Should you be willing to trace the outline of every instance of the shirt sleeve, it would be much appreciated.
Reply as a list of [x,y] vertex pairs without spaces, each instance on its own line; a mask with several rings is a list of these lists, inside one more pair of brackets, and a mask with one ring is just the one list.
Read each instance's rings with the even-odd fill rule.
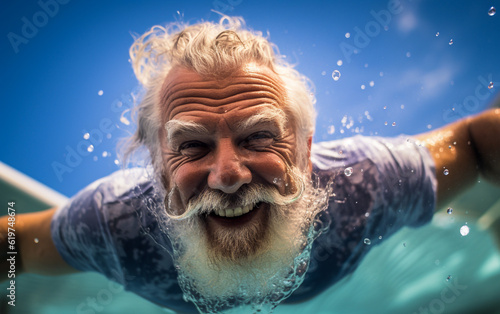
[[421,146],[412,138],[405,136],[390,138],[356,136],[351,138],[317,144],[313,144],[311,157],[313,164],[313,171],[322,183],[331,185],[333,193],[330,197],[327,210],[321,214],[319,218],[323,226],[327,226],[313,244],[311,263],[303,285],[294,293],[303,297],[310,296],[319,289],[329,286],[354,270],[369,250],[405,226],[418,227],[430,221],[434,213],[436,197],[436,179],[433,159],[427,149]]
[[63,207],[57,210],[52,220],[51,227],[52,238],[57,249],[61,256],[68,264],[77,269],[83,271],[95,271],[103,274],[107,277],[119,282],[120,272],[118,266],[117,256],[113,245],[106,220],[103,214],[104,199],[109,196],[109,192],[110,178],[104,178],[93,183],[81,191],[75,196]]

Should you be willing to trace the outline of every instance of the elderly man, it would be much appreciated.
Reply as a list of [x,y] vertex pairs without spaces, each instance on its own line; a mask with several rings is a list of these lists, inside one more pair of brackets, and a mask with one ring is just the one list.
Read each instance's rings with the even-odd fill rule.
[[[491,110],[432,132],[414,137],[382,138],[357,137],[312,145],[315,113],[307,79],[289,66],[260,33],[245,30],[242,19],[224,17],[219,24],[206,22],[189,26],[173,24],[166,28],[156,27],[137,39],[131,49],[131,58],[136,76],[146,91],[137,107],[138,125],[136,132],[127,144],[126,158],[146,147],[148,163],[145,167],[122,170],[87,187],[62,208],[18,216],[16,225],[19,250],[23,271],[45,274],[61,274],[79,271],[97,271],[150,301],[177,311],[215,312],[237,306],[246,306],[255,310],[273,308],[281,302],[302,302],[314,297],[354,270],[371,247],[405,226],[419,226],[430,221],[434,211],[473,183],[479,174],[498,183],[500,179],[500,150],[496,142],[500,132],[500,110]],[[8,225],[4,216],[0,228]],[[7,244],[3,239],[2,252]]]

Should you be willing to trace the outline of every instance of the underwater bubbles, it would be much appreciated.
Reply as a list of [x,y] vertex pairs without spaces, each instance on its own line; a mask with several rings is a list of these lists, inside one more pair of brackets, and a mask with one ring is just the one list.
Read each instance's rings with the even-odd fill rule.
[[87,140],[90,138],[90,134],[89,133],[85,133],[83,136],[84,139]]
[[454,41],[453,43],[453,39],[450,39],[449,44],[450,46],[453,45]]
[[38,238],[34,238],[34,243],[39,243],[39,239]]
[[339,80],[341,75],[340,71],[336,70],[335,69],[332,73],[332,77],[334,81],[338,81]]
[[447,210],[448,215],[449,214],[452,214],[453,210],[450,206]]
[[351,167],[347,167],[344,171],[345,176],[351,176],[353,172],[353,168]]
[[448,169],[444,169],[443,173],[444,175],[448,175],[449,174],[449,170]]
[[488,13],[489,16],[494,16],[496,14],[496,10],[495,7],[492,6],[489,10]]
[[488,89],[492,89],[494,86],[493,82],[490,82],[488,86]]
[[102,96],[103,94],[103,90],[99,90],[98,93],[99,96]]
[[369,238],[365,238],[364,240],[364,244],[369,245],[371,245],[371,240]]
[[93,152],[94,148],[94,146],[93,145],[89,145],[87,149],[88,152]]
[[468,235],[470,230],[468,226],[467,225],[463,225],[460,229],[460,233],[462,236],[466,236]]

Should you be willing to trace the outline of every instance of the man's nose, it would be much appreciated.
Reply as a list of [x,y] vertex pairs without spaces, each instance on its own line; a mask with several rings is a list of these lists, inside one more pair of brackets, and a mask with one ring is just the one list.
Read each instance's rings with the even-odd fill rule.
[[211,167],[208,179],[208,186],[212,189],[217,189],[229,194],[234,193],[243,185],[250,183],[252,179],[252,175],[250,171],[241,159],[238,152],[239,148],[232,143],[231,139],[224,139],[220,141],[215,153],[215,159]]

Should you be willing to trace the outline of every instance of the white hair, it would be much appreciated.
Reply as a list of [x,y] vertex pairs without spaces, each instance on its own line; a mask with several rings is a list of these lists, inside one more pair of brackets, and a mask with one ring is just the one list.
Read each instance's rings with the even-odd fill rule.
[[297,137],[297,166],[304,170],[308,162],[307,140],[313,134],[316,114],[314,108],[315,99],[312,92],[312,83],[292,67],[279,52],[276,46],[268,41],[261,33],[247,29],[242,18],[223,16],[219,23],[203,22],[192,25],[175,22],[165,26],[154,26],[144,34],[136,39],[130,49],[130,56],[134,72],[145,92],[140,102],[134,109],[137,116],[137,131],[125,142],[124,153],[124,165],[130,156],[142,147],[147,147],[156,172],[162,171],[161,152],[159,141],[159,131],[162,126],[160,109],[161,90],[166,76],[173,67],[181,66],[194,71],[202,76],[213,77],[226,77],[245,64],[251,62],[268,67],[280,76],[286,90],[284,110],[292,119]]

